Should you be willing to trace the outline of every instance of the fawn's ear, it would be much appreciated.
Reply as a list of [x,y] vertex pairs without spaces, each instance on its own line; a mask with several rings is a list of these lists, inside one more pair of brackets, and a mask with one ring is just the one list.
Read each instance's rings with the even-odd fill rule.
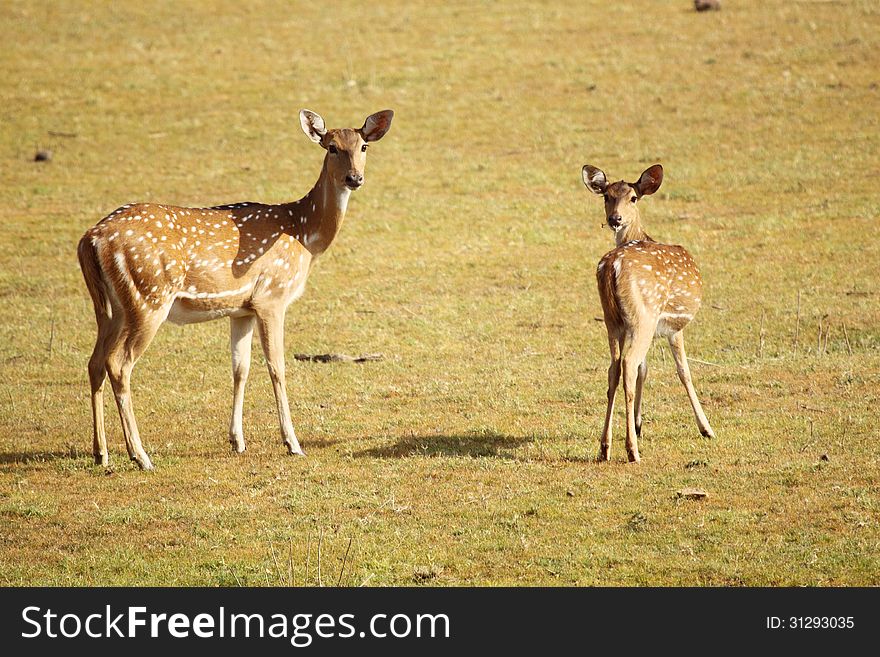
[[585,186],[591,191],[596,194],[603,195],[607,186],[607,179],[605,173],[601,170],[590,165],[584,165],[582,169],[582,175]]
[[382,110],[367,117],[360,131],[365,141],[368,142],[378,141],[387,133],[390,128],[394,113],[392,110]]
[[321,143],[321,139],[326,133],[324,121],[321,116],[316,113],[303,108],[300,112],[300,119],[302,128],[306,135],[313,141],[317,143]]
[[636,191],[639,197],[655,193],[659,188],[663,179],[663,167],[659,164],[655,164],[644,171],[637,182],[631,185]]

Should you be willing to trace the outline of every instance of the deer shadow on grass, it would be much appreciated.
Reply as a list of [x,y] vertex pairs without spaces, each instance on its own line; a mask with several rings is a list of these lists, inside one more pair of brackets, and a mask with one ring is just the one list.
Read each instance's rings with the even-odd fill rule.
[[516,459],[516,449],[533,441],[532,437],[510,436],[492,432],[482,433],[443,435],[437,434],[403,436],[394,444],[367,449],[352,454],[359,458],[407,458],[420,457],[473,458],[486,457],[510,459]]
[[67,450],[47,451],[22,451],[0,452],[0,471],[6,471],[19,470],[23,468],[28,469],[33,469],[57,461],[77,459],[83,455],[78,453],[74,450],[68,449]]

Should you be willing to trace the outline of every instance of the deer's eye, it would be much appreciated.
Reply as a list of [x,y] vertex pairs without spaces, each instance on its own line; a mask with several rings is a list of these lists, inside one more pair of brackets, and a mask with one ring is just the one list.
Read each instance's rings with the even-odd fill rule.
[[631,199],[631,202],[634,203],[637,201],[637,197],[635,196],[634,195]]
[[363,144],[361,150],[362,152],[366,152],[367,150],[367,144]]
[[336,146],[332,144],[331,143],[328,147],[328,151],[332,154],[337,154],[338,150]]

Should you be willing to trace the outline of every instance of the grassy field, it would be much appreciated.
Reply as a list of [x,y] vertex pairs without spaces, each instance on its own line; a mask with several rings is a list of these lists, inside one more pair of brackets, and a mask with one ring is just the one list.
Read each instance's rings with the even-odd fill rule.
[[[696,15],[689,0],[607,2],[347,3],[340,9],[299,2],[64,3],[2,2],[0,145],[0,583],[7,585],[188,585],[285,584],[412,585],[880,585],[880,469],[875,411],[880,381],[880,244],[873,236],[880,213],[880,9],[875,2],[725,0],[723,12]],[[279,202],[300,198],[316,180],[323,153],[301,133],[296,112],[304,106],[322,114],[330,127],[360,126],[366,115],[389,106],[397,112],[390,134],[372,148],[364,188],[352,199],[345,227],[287,317],[288,384],[295,426],[308,458],[287,458],[280,440],[271,386],[257,348],[245,405],[246,454],[233,455],[225,439],[232,396],[227,322],[163,328],[134,373],[134,398],[144,442],[158,469],[143,474],[127,461],[116,411],[106,395],[112,471],[93,466],[86,363],[94,341],[94,316],[77,264],[74,245],[87,227],[124,202],[149,201],[199,206],[244,200]],[[599,200],[583,189],[579,169],[588,162],[629,181],[655,161],[667,171],[662,189],[641,206],[648,233],[691,249],[705,277],[704,307],[686,334],[696,386],[718,438],[701,439],[664,342],[652,348],[640,466],[626,465],[620,403],[611,464],[595,463],[605,403],[607,347],[594,278],[595,263],[612,245]],[[383,353],[385,360],[362,364],[293,362],[297,352]],[[685,485],[707,490],[704,502],[676,498]],[[52,149],[52,162],[33,162],[37,149]]]

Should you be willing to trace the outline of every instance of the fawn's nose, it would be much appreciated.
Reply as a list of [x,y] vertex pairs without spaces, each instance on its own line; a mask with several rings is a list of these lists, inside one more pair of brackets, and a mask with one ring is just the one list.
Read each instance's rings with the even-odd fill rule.
[[609,216],[607,221],[610,227],[614,228],[620,225],[622,219],[621,215],[615,213]]
[[349,173],[345,179],[345,183],[348,187],[352,189],[356,189],[363,185],[364,179],[363,175],[358,173]]

